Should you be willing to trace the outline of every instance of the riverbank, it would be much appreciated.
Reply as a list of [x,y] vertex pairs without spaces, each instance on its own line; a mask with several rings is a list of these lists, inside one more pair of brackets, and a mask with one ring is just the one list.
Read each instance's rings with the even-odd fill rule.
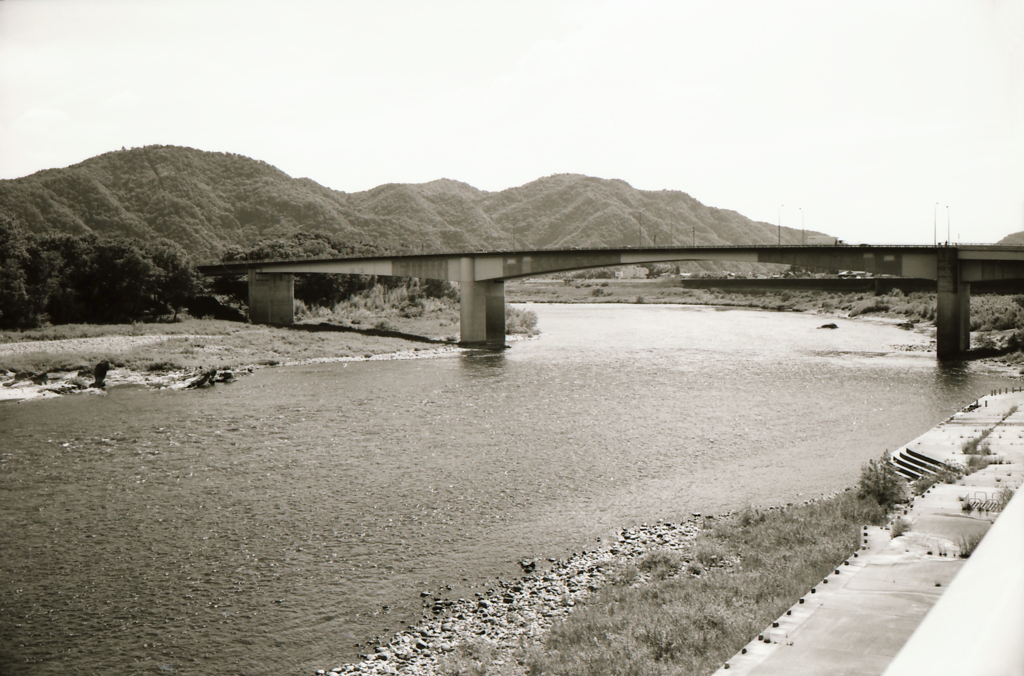
[[972,368],[938,366],[930,355],[893,353],[889,344],[921,337],[865,323],[838,321],[840,331],[818,331],[819,318],[791,313],[719,311],[713,308],[534,305],[546,336],[502,353],[475,352],[451,358],[267,368],[230,386],[181,392],[114,386],[106,396],[81,396],[3,408],[0,424],[7,446],[1,460],[10,556],[3,557],[5,630],[13,647],[0,671],[18,673],[161,671],[165,664],[179,674],[304,673],[358,659],[370,636],[392,636],[421,617],[421,591],[445,591],[454,602],[521,575],[518,560],[566,557],[616,538],[619,526],[686,521],[694,510],[717,515],[753,504],[796,503],[855,483],[860,463],[921,433],[983,391],[1012,385]]
[[[0,401],[55,397],[66,394],[102,392],[103,385],[92,387],[96,365],[108,364],[105,385],[139,385],[158,388],[183,388],[228,381],[267,366],[391,359],[423,358],[458,352],[458,307],[448,300],[435,300],[420,314],[401,313],[393,303],[378,307],[339,307],[312,312],[301,305],[297,323],[283,328],[218,320],[189,318],[179,322],[114,325],[62,325],[30,330],[0,332]],[[538,335],[534,313],[509,306],[505,311],[509,342]]]
[[[679,278],[667,276],[651,279],[577,279],[531,278],[506,282],[507,302],[585,304],[596,303],[678,304],[760,309],[821,315],[824,321],[837,318],[884,323],[923,335],[934,341],[935,294],[924,292],[904,293],[897,291],[880,296],[867,292],[852,293],[790,290],[756,293],[724,290],[682,288]],[[1024,368],[1024,309],[1016,296],[980,295],[972,298],[972,350],[963,357],[967,360],[979,360],[998,368]]]
[[754,634],[855,551],[862,523],[883,523],[886,511],[848,491],[802,504],[756,509],[716,516],[695,515],[683,523],[658,523],[621,530],[613,544],[580,553],[540,571],[536,561],[522,562],[524,577],[503,582],[472,599],[447,599],[442,592],[423,592],[425,612],[433,616],[385,641],[370,641],[362,662],[321,670],[317,674],[386,674],[445,675],[494,673],[512,676],[525,674],[710,673]]
[[[620,531],[614,543],[538,570],[536,561],[521,562],[525,576],[501,583],[472,599],[448,600],[443,592],[422,594],[429,618],[386,641],[372,641],[362,662],[321,670],[316,674],[469,674],[597,676],[626,673],[702,675],[712,673],[794,673],[816,663],[822,673],[851,669],[851,658],[863,664],[850,673],[881,674],[952,580],[1009,499],[975,507],[970,497],[982,491],[1010,495],[1019,488],[1023,456],[1010,437],[993,448],[999,461],[978,472],[929,487],[891,513],[864,493],[865,486],[875,485],[866,469],[859,488],[794,505],[745,510],[716,517],[697,514],[683,523],[658,523]],[[1022,394],[988,397],[953,416],[906,446],[943,446],[945,456],[965,456],[958,441],[967,433],[1003,439],[998,425],[1020,425]],[[884,599],[886,622],[878,622],[878,598]],[[847,629],[836,633],[837,621]]]
[[0,346],[0,401],[54,397],[73,392],[96,393],[102,390],[92,387],[96,365],[105,361],[111,367],[106,376],[106,386],[139,385],[157,388],[188,387],[205,374],[215,370],[221,379],[240,377],[263,367],[334,361],[423,358],[456,352],[461,348],[441,337],[433,338],[387,329],[359,329],[322,322],[307,322],[284,328],[221,321],[191,319],[174,324],[68,325],[37,330],[3,334]]
[[[181,388],[231,380],[267,366],[304,364],[325,361],[422,358],[457,352],[458,319],[452,306],[438,302],[436,310],[419,316],[404,316],[388,306],[376,314],[364,308],[304,313],[303,319],[289,327],[274,327],[207,319],[187,319],[182,322],[120,325],[65,325],[18,332],[0,332],[0,401],[15,401],[104,391],[91,385],[96,364],[109,363],[106,385],[138,385],[156,388]],[[672,279],[636,280],[557,280],[541,278],[509,283],[508,302],[685,304],[801,312],[821,315],[823,319],[854,319],[897,326],[934,339],[934,324],[922,318],[931,305],[913,294],[897,306],[893,299],[880,303],[868,294],[848,294],[838,305],[831,294],[820,292],[748,294],[681,288]],[[981,361],[1007,375],[1019,375],[1018,368],[1024,365],[1024,353],[1017,349],[1017,331],[1012,329],[978,332],[972,337],[976,347],[967,358]],[[538,334],[534,313],[509,306],[506,318],[513,340]],[[995,325],[991,315],[1003,306],[989,301],[980,311],[987,325]],[[935,347],[912,342],[893,346],[898,350],[926,351]]]

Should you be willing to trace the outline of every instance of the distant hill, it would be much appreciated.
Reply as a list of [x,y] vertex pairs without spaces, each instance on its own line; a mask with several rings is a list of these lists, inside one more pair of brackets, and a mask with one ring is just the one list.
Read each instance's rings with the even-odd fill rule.
[[1001,245],[1024,245],[1024,231],[1011,234],[998,241],[996,244]]
[[[708,207],[681,191],[639,191],[625,182],[570,174],[554,175],[499,192],[482,191],[461,182],[443,179],[421,184],[385,184],[364,192],[348,193],[328,189],[307,178],[295,179],[266,163],[239,155],[172,146],[150,146],[102,154],[67,168],[46,170],[22,178],[0,181],[0,208],[27,231],[130,236],[148,241],[163,237],[179,243],[199,261],[214,260],[228,245],[249,246],[265,238],[287,236],[301,231],[326,233],[353,244],[366,243],[393,252],[446,251],[513,248],[535,248],[636,246],[640,227],[644,244],[710,244],[776,243],[777,226],[748,219],[733,211]],[[782,242],[799,243],[802,232],[783,227]]]

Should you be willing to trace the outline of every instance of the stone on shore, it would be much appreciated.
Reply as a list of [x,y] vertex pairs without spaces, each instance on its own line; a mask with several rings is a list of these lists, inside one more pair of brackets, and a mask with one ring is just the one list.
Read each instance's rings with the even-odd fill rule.
[[93,370],[94,380],[90,387],[94,388],[101,388],[105,387],[105,380],[111,364],[105,360],[98,363]]

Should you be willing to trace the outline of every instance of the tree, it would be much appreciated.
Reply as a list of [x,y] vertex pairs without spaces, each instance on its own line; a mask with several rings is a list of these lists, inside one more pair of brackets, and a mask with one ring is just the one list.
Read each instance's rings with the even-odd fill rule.
[[24,235],[14,219],[0,211],[0,327],[11,328],[34,324],[36,320],[36,309],[28,292],[25,269],[29,259]]
[[187,255],[182,247],[168,239],[160,239],[147,245],[146,250],[157,269],[153,287],[155,301],[173,312],[175,321],[179,311],[187,305],[189,301],[205,290],[203,280],[189,262]]

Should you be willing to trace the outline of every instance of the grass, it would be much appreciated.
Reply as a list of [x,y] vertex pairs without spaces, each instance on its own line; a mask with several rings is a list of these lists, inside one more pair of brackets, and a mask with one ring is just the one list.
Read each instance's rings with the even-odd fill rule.
[[176,322],[165,322],[118,324],[70,324],[49,326],[33,329],[0,331],[0,344],[35,341],[45,341],[116,336],[175,335],[206,334],[228,335],[239,330],[240,323],[208,319],[195,319],[182,314],[183,320]]
[[910,530],[910,523],[901,517],[897,517],[894,521],[891,528],[891,539],[898,537]]
[[96,348],[71,348],[58,351],[5,352],[0,342],[0,368],[16,372],[71,371],[83,368],[91,369],[99,361],[107,360],[114,366],[145,372],[205,368],[225,369],[250,364],[269,364],[306,359],[371,355],[426,347],[423,343],[392,337],[365,335],[353,332],[329,331],[312,331],[301,325],[283,328],[218,321],[193,319],[179,324],[121,325],[94,327],[59,327],[22,333],[32,336],[24,340],[41,340],[44,336],[89,338],[107,336],[172,334],[166,341],[146,345]]
[[969,558],[984,537],[986,532],[978,531],[972,532],[962,532],[958,537],[956,543],[958,547],[960,558]]
[[1007,486],[1005,486],[996,493],[995,500],[996,505],[994,511],[1002,512],[1006,507],[1015,494],[1014,489]]
[[633,587],[631,575],[621,575],[618,582],[604,587],[565,619],[552,627],[541,645],[526,649],[518,656],[527,673],[571,676],[689,674],[711,673],[857,549],[859,529],[865,523],[882,523],[886,512],[872,500],[858,498],[852,490],[812,504],[765,511],[750,509],[718,523],[698,536],[689,555],[654,552],[639,562],[635,569],[650,576],[650,583]]
[[984,455],[976,454],[969,456],[966,465],[966,473],[971,474],[987,467],[992,464],[1002,464],[1002,460],[987,454]]
[[977,437],[967,440],[961,444],[961,451],[966,455],[973,455],[982,456],[991,454],[989,446],[986,440],[994,428],[989,428],[984,431]]
[[915,495],[922,495],[933,486],[939,483],[954,484],[962,477],[963,473],[958,466],[953,468],[947,466],[934,473],[927,473],[915,480],[910,484],[911,492]]

